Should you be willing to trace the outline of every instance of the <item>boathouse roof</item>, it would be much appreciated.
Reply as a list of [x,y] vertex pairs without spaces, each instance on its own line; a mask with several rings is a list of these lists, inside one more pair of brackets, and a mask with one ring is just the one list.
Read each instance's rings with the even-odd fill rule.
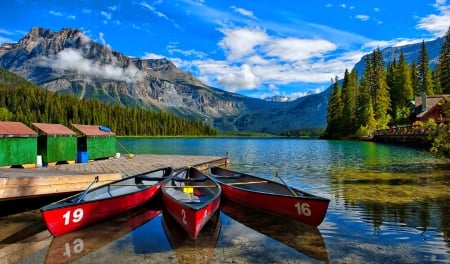
[[21,122],[5,121],[0,121],[0,137],[11,137],[15,136],[22,137],[37,137],[38,133]]
[[94,125],[88,125],[72,124],[73,127],[81,133],[87,136],[111,136],[115,135],[113,132],[100,129],[101,127],[102,126]]
[[65,126],[61,124],[38,123],[37,123],[32,123],[32,125],[39,129],[43,134],[50,135],[76,135],[76,132],[73,131]]

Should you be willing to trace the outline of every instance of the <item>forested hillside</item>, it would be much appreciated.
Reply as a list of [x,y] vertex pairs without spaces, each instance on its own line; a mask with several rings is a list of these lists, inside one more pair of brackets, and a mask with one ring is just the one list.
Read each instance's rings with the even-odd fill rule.
[[[364,71],[360,80],[355,69],[350,72],[346,69],[342,83],[336,78],[332,90],[328,105],[327,120],[327,127],[323,137],[330,138],[337,138],[359,136],[366,136],[377,130],[384,129],[389,126],[409,124],[415,120],[415,114],[410,109],[415,106],[412,102],[416,96],[427,95],[450,95],[450,26],[441,49],[439,58],[433,70],[431,67],[425,43],[423,41],[417,60],[408,64],[403,53],[386,67],[382,54],[379,49],[375,50],[366,58]],[[450,157],[450,126],[444,123],[434,127],[432,133],[434,142],[432,149]],[[442,104],[442,115],[446,117],[450,116],[448,97]]]
[[416,96],[441,94],[450,94],[450,35],[450,27],[442,47],[439,58],[435,68],[431,70],[427,49],[423,41],[417,60],[408,64],[403,53],[391,63],[385,66],[385,61],[379,49],[375,50],[366,58],[364,71],[359,81],[357,73],[354,69],[350,72],[346,69],[341,86],[337,77],[334,83],[328,105],[326,137],[335,138],[359,135],[359,136],[368,135],[374,130],[386,128],[391,125],[410,124],[412,118],[409,104]]
[[129,108],[116,104],[103,104],[96,100],[81,100],[71,95],[66,95],[50,92],[0,67],[0,121],[21,121],[28,125],[32,122],[49,123],[56,123],[65,125],[69,127],[73,124],[102,125],[110,127],[117,135],[140,136],[171,136],[216,135],[216,131],[212,128],[199,121],[184,119],[165,112],[158,112],[136,108]]

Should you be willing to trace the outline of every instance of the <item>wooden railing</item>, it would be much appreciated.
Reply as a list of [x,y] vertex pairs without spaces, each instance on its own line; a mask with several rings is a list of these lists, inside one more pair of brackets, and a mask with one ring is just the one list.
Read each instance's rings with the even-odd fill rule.
[[428,135],[428,131],[423,127],[416,125],[408,125],[404,126],[399,126],[388,128],[390,129],[377,130],[372,134],[371,139],[372,141],[381,142],[385,142],[403,144],[414,145],[419,146],[426,147],[430,146],[430,141]]
[[400,126],[392,127],[388,129],[380,130],[376,130],[373,134],[373,136],[393,136],[391,137],[400,136],[413,136],[415,137],[419,135],[421,136],[425,136],[425,138],[428,134],[425,128],[422,127],[418,125],[406,125],[404,126]]

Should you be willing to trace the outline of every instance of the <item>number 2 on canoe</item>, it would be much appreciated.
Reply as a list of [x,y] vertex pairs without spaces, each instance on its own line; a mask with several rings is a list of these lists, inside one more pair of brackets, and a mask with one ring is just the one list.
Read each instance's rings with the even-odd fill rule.
[[78,208],[74,210],[72,214],[70,210],[66,212],[63,216],[64,220],[64,225],[69,225],[70,223],[71,222],[76,223],[82,220],[83,216],[84,213],[82,208]]
[[181,212],[183,219],[182,220],[185,225],[187,225],[186,217],[186,213],[184,209],[183,208]]
[[302,203],[298,202],[294,205],[297,209],[297,213],[300,215],[309,216],[311,216],[311,212],[310,205],[307,203]]

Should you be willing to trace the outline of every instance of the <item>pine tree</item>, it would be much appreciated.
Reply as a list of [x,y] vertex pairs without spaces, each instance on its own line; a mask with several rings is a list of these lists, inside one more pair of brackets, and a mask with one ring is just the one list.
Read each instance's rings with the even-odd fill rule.
[[394,124],[403,124],[409,122],[409,109],[407,108],[407,104],[409,101],[414,99],[414,95],[410,70],[403,53],[400,53],[399,60],[398,64],[395,59],[391,65],[388,66],[388,76],[387,74],[388,86],[390,87],[391,109],[390,115],[393,117]]
[[350,135],[356,132],[355,124],[356,114],[356,102],[357,84],[357,80],[356,71],[352,71],[350,74],[347,69],[344,74],[344,78],[342,88],[342,100],[343,104],[342,119],[342,130],[343,135]]
[[444,42],[442,47],[441,50],[439,60],[439,74],[440,86],[443,94],[450,94],[450,26],[445,36]]
[[419,90],[419,94],[423,94],[424,93],[428,95],[433,95],[434,91],[431,70],[429,64],[429,60],[426,48],[425,42],[423,41],[422,40],[421,50],[420,48],[418,63],[418,70]]
[[325,137],[330,138],[334,138],[342,136],[341,126],[343,106],[342,101],[341,92],[341,88],[338,81],[338,77],[336,75],[328,105],[327,116],[327,127],[325,131]]
[[401,53],[399,59],[399,69],[400,74],[398,74],[400,78],[399,83],[402,89],[401,90],[402,99],[403,101],[401,107],[405,106],[408,101],[414,99],[414,94],[410,69],[403,53]]
[[399,67],[400,67],[395,58],[392,63],[387,66],[387,73],[386,77],[387,83],[390,88],[391,109],[390,113],[394,120],[394,123],[397,118],[396,113],[397,109],[400,107],[402,99],[401,98],[401,88],[400,81],[401,77],[399,76],[400,72]]
[[419,81],[418,72],[418,68],[417,64],[413,61],[414,62],[411,62],[410,68],[411,80],[413,91],[414,96],[421,96],[419,89]]
[[381,51],[378,49],[373,52],[372,57],[372,73],[370,74],[371,80],[370,86],[372,97],[372,105],[374,110],[375,118],[378,124],[378,129],[384,129],[390,121],[391,117],[388,113],[391,107],[390,102],[389,86],[387,84],[386,75],[386,71]]
[[369,118],[369,109],[368,107],[371,102],[371,97],[369,89],[370,85],[369,84],[368,76],[371,71],[371,65],[369,56],[367,56],[365,62],[365,71],[359,85],[359,89],[358,94],[356,106],[356,127],[360,128],[366,126],[368,122]]
[[443,94],[442,88],[440,82],[440,62],[436,63],[436,66],[434,70],[432,70],[432,78],[434,90],[434,94],[439,94],[437,95]]

